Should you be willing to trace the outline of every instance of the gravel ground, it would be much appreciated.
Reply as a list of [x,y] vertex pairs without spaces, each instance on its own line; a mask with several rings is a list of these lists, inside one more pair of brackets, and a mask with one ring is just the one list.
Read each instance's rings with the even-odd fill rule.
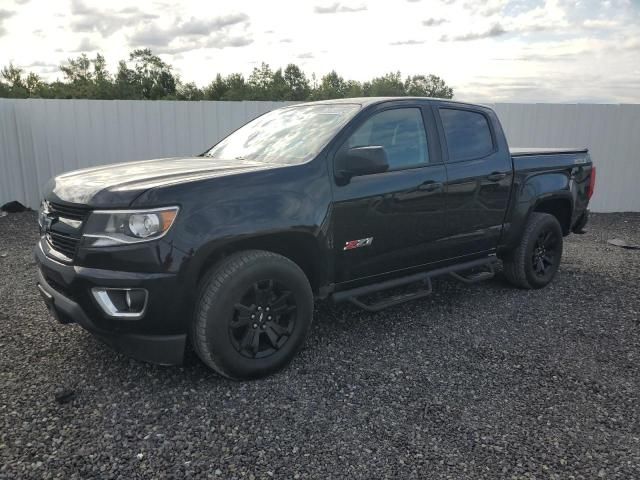
[[[607,245],[606,239],[617,237],[640,244],[640,214],[594,215],[587,234],[571,236],[565,244],[565,258],[555,282],[539,292],[511,289],[500,277],[473,287],[438,279],[432,297],[373,315],[348,306],[318,305],[313,331],[306,347],[287,370],[264,380],[237,384],[210,373],[191,353],[183,367],[159,367],[134,361],[111,351],[77,326],[60,326],[52,322],[34,286],[35,268],[31,253],[37,237],[35,214],[27,213],[0,217],[0,478],[383,478],[640,478],[640,252]],[[62,387],[74,388],[76,398],[59,405],[54,394]]]

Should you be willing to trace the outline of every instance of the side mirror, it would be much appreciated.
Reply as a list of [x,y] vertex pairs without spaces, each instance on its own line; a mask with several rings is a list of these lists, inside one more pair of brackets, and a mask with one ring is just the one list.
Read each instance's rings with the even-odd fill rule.
[[388,159],[385,149],[381,146],[365,146],[361,147],[355,147],[338,153],[335,159],[335,171],[337,176],[347,183],[352,177],[386,172],[389,168]]

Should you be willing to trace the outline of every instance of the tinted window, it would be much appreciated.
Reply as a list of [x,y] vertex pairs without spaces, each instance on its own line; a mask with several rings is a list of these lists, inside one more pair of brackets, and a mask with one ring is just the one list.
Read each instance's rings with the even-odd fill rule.
[[426,134],[420,109],[416,108],[403,108],[383,111],[374,115],[358,128],[347,141],[346,146],[348,148],[363,146],[381,146],[385,148],[388,158],[390,169],[400,169],[427,163],[429,162]]
[[490,153],[493,149],[493,142],[488,122],[485,116],[479,113],[469,111],[452,109],[441,109],[439,110],[445,134],[449,155],[449,160],[453,161],[469,159],[482,157]]

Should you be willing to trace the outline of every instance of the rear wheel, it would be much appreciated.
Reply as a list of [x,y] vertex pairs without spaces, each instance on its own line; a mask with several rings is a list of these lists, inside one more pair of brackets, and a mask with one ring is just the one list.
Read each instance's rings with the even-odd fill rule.
[[191,331],[191,338],[196,352],[206,365],[225,376],[234,379],[257,378],[273,373],[287,364],[303,344],[312,321],[313,307],[313,295],[307,278],[302,270],[292,261],[284,257],[270,252],[253,250],[236,253],[224,259],[210,270],[202,284]]
[[563,245],[562,229],[556,217],[550,214],[534,212],[530,216],[526,226],[519,246],[507,255],[503,262],[505,276],[509,282],[521,288],[527,289],[544,287],[553,279],[558,269],[561,260]]

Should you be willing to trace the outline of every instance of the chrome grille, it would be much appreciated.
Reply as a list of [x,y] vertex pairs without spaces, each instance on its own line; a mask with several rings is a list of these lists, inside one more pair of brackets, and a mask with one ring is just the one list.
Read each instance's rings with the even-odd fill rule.
[[89,208],[80,206],[75,206],[65,205],[58,203],[52,202],[48,202],[49,212],[54,216],[67,218],[75,220],[84,220],[90,210]]
[[82,234],[82,228],[83,224],[90,212],[90,208],[84,206],[63,204],[55,202],[45,202],[45,212],[46,218],[44,230],[47,241],[53,250],[72,260],[75,256]]
[[68,257],[72,259],[75,255],[78,243],[80,239],[65,235],[60,234],[53,232],[48,232],[46,236],[48,241],[54,249]]

